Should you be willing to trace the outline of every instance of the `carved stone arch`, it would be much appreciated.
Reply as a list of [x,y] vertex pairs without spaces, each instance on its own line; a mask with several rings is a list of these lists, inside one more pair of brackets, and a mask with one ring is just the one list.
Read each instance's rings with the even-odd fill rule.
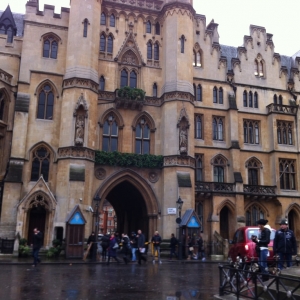
[[199,43],[197,41],[194,46],[194,50],[195,52],[199,51],[203,51],[202,50]]
[[102,199],[102,203],[100,205],[100,210],[101,210],[104,202],[110,191],[112,191],[116,186],[122,182],[126,181],[130,183],[139,190],[144,199],[147,210],[148,216],[157,216],[161,211],[161,207],[157,196],[152,188],[145,179],[136,172],[130,169],[123,169],[125,170],[118,171],[107,178],[103,182],[96,192],[94,196],[100,195]]
[[263,163],[262,165],[261,159],[260,161],[257,157],[253,156],[249,158],[248,158],[245,163],[245,167],[248,168],[248,166],[249,162],[253,160],[257,162],[259,168],[263,168]]
[[99,34],[100,38],[103,34],[104,35],[106,39],[108,36],[108,34],[104,31],[100,32],[100,36]]
[[148,44],[150,41],[151,45],[154,45],[154,41],[153,43],[152,39],[149,39],[146,44]]
[[102,14],[103,12],[106,16],[106,18],[109,14],[109,12],[107,8],[103,8],[101,12]]
[[148,112],[144,111],[143,111],[136,115],[132,123],[132,128],[135,129],[137,125],[138,120],[142,118],[143,117],[145,117],[150,128],[151,133],[156,131],[154,119],[152,117]]
[[77,112],[81,105],[81,108],[82,106],[85,112],[85,118],[89,117],[88,116],[88,109],[87,102],[84,97],[82,93],[79,97],[74,109],[73,116],[75,117],[77,116]]
[[61,45],[62,44],[62,40],[56,33],[52,32],[48,32],[46,33],[42,35],[41,34],[40,41],[41,41],[46,39],[50,37],[53,37],[58,43],[59,41]]
[[121,15],[123,15],[125,20],[129,19],[127,17],[127,13],[123,10],[121,10],[121,12],[120,10],[118,14],[120,19]]
[[162,44],[157,40],[152,44],[158,44],[159,47],[162,47]]
[[131,12],[127,14],[127,18],[128,20],[131,16],[135,21],[137,17],[135,13]]
[[121,128],[119,127],[123,128],[124,126],[124,121],[122,116],[118,110],[114,108],[109,108],[111,109],[106,110],[102,115],[98,123],[99,123],[100,128],[101,126],[102,128],[106,119],[109,114],[114,114],[118,122],[118,127]]
[[115,37],[113,33],[111,32],[107,35],[107,37],[111,36],[114,40],[115,38]]
[[139,14],[136,16],[137,20],[140,18],[142,19],[143,23],[146,22],[146,19],[144,15],[143,14]]
[[148,16],[145,18],[145,22],[150,21],[152,26],[155,24],[155,20],[152,16]]
[[112,14],[116,17],[118,16],[118,14],[117,10],[116,10],[112,8],[112,9],[109,10],[109,16],[113,15]]
[[52,88],[54,91],[56,95],[56,98],[59,98],[59,93],[57,88],[55,84],[49,79],[46,79],[42,81],[37,85],[34,95],[38,95],[42,89],[46,84],[49,84]]
[[287,218],[289,213],[290,213],[291,210],[295,210],[298,214],[300,218],[300,205],[297,203],[293,203],[289,205],[287,209],[286,209],[284,214],[285,218]]
[[48,149],[51,154],[53,157],[52,161],[53,163],[57,161],[57,153],[51,145],[44,141],[40,141],[29,148],[30,149],[26,152],[25,159],[29,161],[30,160],[30,156],[33,151],[38,148],[42,146],[43,146]]
[[229,166],[229,160],[222,154],[221,153],[214,155],[211,159],[211,165],[214,165],[214,160],[217,158],[223,159],[225,162],[225,164]]
[[[9,93],[5,87],[1,87],[0,89],[0,93],[3,93],[3,98],[9,101],[10,103],[11,101],[9,94]],[[1,98],[0,100],[1,102]]]
[[20,202],[19,206],[26,212],[33,208],[33,207],[42,206],[50,213],[51,213],[55,210],[57,203],[54,202],[52,198],[43,191],[38,191],[25,198]]
[[260,202],[254,201],[255,202],[251,202],[245,206],[244,211],[245,209],[245,214],[246,212],[250,207],[251,209],[251,206],[256,206],[261,208],[266,216],[269,217],[269,212],[265,205],[264,204]]
[[228,199],[226,199],[220,203],[217,208],[216,213],[218,215],[219,215],[222,209],[226,206],[227,206],[229,210],[230,210],[232,214],[235,214],[235,204],[231,201]]
[[89,18],[84,18],[82,22],[82,24],[85,22],[87,22],[88,25],[90,25],[90,23],[88,19]]
[[180,125],[182,122],[182,121],[186,120],[187,124],[187,128],[191,127],[190,126],[189,118],[187,112],[185,108],[182,108],[180,112],[180,114],[179,118],[177,122],[177,127],[180,127]]

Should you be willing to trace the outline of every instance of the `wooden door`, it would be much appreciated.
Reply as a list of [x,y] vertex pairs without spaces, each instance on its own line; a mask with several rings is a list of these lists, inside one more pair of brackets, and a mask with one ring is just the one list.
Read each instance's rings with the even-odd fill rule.
[[82,258],[83,256],[84,232],[84,225],[70,225],[68,224],[67,232],[66,249],[66,254],[67,258]]
[[28,245],[31,245],[33,241],[33,232],[34,228],[38,228],[42,233],[43,235],[43,240],[44,242],[45,231],[46,211],[44,207],[40,206],[30,209],[29,216],[28,237]]

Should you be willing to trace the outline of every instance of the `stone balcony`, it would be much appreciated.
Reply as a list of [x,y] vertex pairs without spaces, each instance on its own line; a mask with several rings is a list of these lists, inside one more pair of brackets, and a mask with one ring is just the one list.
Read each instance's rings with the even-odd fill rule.
[[196,181],[195,184],[195,191],[198,195],[208,197],[212,195],[213,194],[234,194],[236,190],[236,185],[235,183],[215,182],[202,182]]
[[268,114],[273,113],[283,114],[296,115],[298,109],[298,105],[284,105],[271,103],[267,106]]
[[263,200],[264,199],[272,199],[276,197],[276,186],[272,186],[256,185],[243,185],[243,191],[246,197],[248,198],[259,199]]

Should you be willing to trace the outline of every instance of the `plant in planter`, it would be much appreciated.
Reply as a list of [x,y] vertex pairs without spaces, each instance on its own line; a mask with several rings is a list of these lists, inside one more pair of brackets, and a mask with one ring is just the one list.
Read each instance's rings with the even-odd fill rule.
[[63,248],[62,245],[62,241],[57,239],[54,239],[52,242],[52,247],[50,247],[46,253],[47,258],[51,258],[58,257],[60,254]]
[[27,244],[27,239],[23,238],[21,238],[19,242],[19,250],[18,248],[19,257],[28,257],[30,255],[31,249]]
[[119,89],[117,93],[118,97],[123,98],[129,99],[132,100],[142,101],[146,98],[145,97],[146,92],[141,89],[136,88],[132,88],[128,86],[122,87],[124,88]]

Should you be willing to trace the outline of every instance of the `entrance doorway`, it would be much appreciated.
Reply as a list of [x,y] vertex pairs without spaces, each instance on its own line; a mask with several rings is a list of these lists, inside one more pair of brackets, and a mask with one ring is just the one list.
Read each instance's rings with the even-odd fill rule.
[[140,228],[145,235],[146,239],[148,238],[149,222],[145,201],[142,195],[139,191],[134,185],[127,181],[123,181],[113,188],[107,195],[106,200],[112,205],[116,215],[116,231],[120,233],[126,233],[130,235],[132,231],[136,232]]
[[40,206],[34,207],[32,208],[29,213],[29,221],[28,232],[28,236],[27,241],[28,239],[28,245],[32,244],[33,240],[33,232],[34,228],[38,228],[43,234],[43,238],[44,240],[45,232],[45,231],[46,211],[44,207],[45,206],[38,205]]
[[229,214],[230,212],[227,206],[224,206],[220,212],[220,234],[223,238],[224,239],[229,239]]

